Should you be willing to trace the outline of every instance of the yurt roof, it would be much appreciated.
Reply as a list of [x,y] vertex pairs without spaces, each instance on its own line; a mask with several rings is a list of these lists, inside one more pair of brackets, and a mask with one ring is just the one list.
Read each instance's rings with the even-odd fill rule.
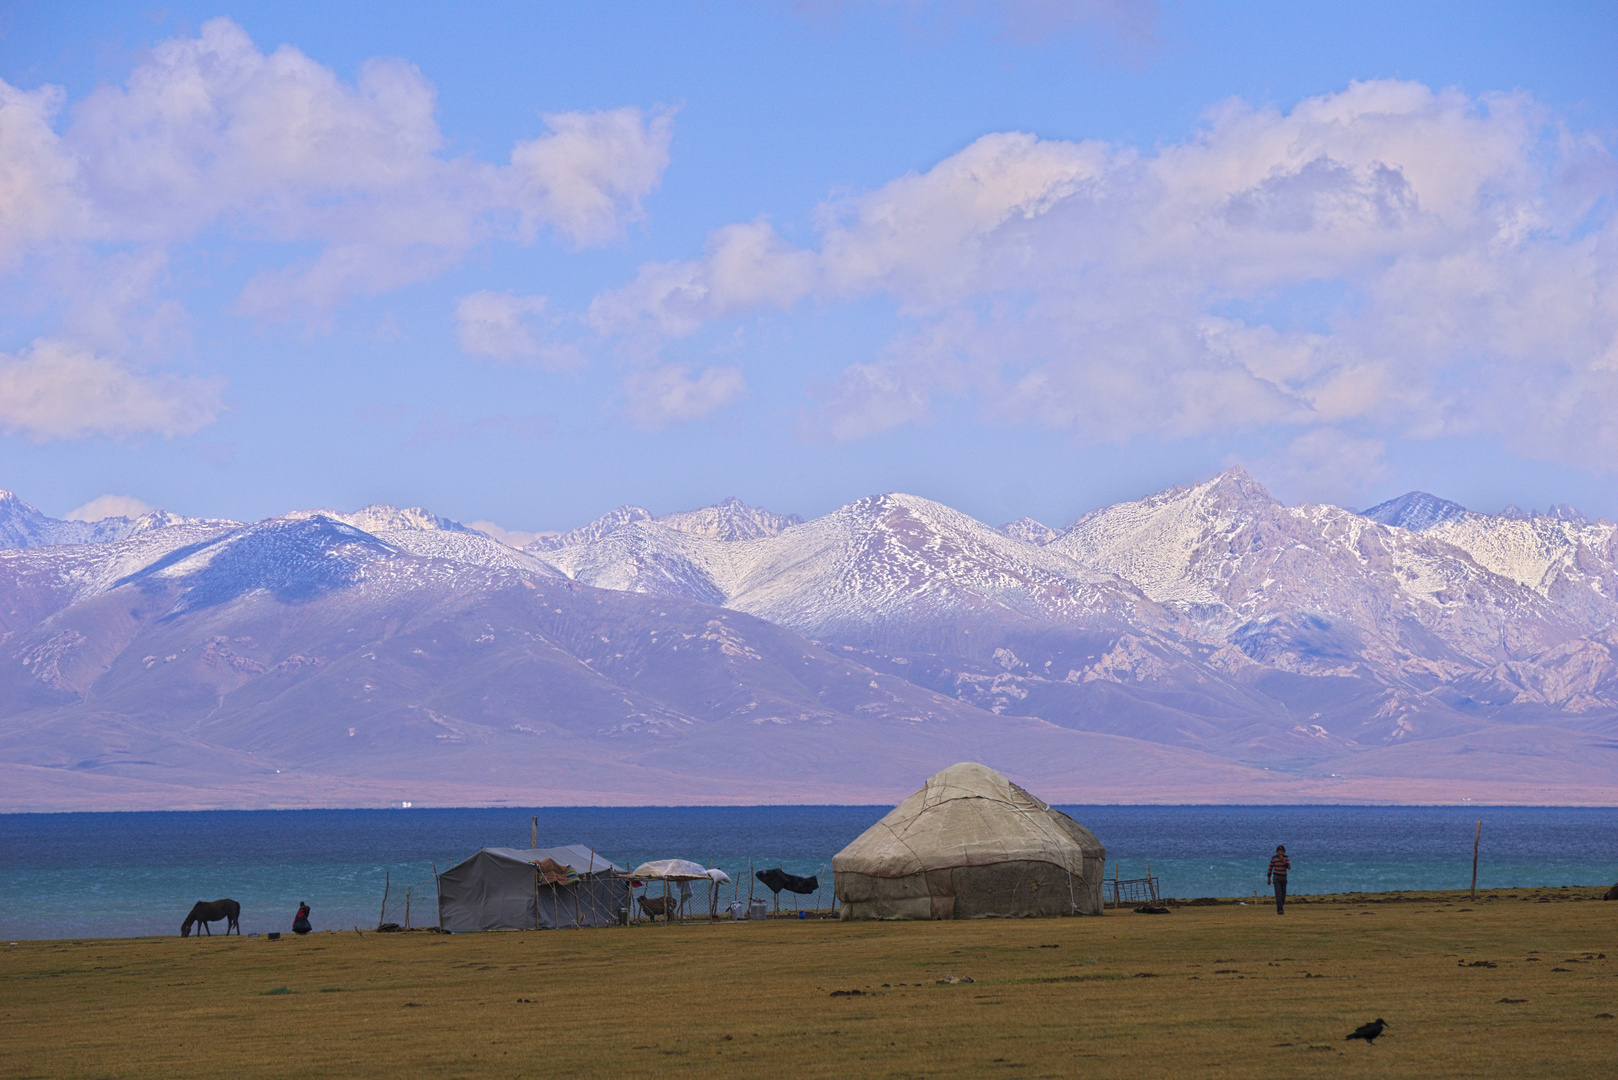
[[958,763],[930,777],[924,786],[849,844],[833,860],[833,869],[895,879],[930,870],[1018,861],[1041,861],[1063,867],[1076,875],[1082,874],[1084,857],[1104,858],[1104,849],[1089,830],[991,769],[978,763]]

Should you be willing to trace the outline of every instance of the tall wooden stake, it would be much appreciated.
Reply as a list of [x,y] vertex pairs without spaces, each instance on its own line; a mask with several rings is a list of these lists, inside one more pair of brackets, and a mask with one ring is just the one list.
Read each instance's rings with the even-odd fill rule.
[[405,920],[404,927],[407,932],[410,928],[411,889],[407,888],[407,894],[405,914]]
[[378,928],[380,928],[385,919],[386,904],[390,885],[390,872],[385,872],[385,889],[379,916]]
[[1471,885],[1471,899],[1475,901],[1479,849],[1479,845],[1481,834],[1481,819],[1478,819],[1475,835],[1474,844],[1474,852]]
[[441,884],[434,860],[429,863],[432,867],[435,880],[435,890],[438,894],[440,900],[435,900],[435,908],[438,913],[437,925],[441,929],[441,888]]
[[600,925],[599,913],[597,907],[597,900],[595,886],[596,881],[594,863],[594,851],[592,844],[590,851],[589,881],[591,905],[591,925]]
[[537,849],[537,815],[532,818],[531,831],[531,839],[530,850]]

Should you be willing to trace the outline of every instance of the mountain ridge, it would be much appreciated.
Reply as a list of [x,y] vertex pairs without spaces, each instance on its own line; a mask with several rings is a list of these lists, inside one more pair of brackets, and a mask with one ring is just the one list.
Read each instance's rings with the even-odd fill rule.
[[[504,797],[474,775],[514,776],[515,762],[567,761],[572,777],[525,788],[537,800],[589,788],[693,799],[726,774],[737,791],[887,795],[941,756],[990,756],[1057,791],[1129,801],[1379,799],[1406,783],[1412,798],[1527,798],[1527,776],[1564,801],[1610,801],[1618,773],[1618,546],[1613,527],[1565,509],[1521,519],[1484,514],[1416,492],[1356,513],[1322,504],[1286,508],[1242,470],[1091,512],[1061,531],[1024,520],[996,529],[942,504],[898,492],[866,497],[807,523],[733,500],[660,518],[631,505],[521,550],[423,508],[297,511],[251,524],[161,517],[145,526],[65,531],[8,492],[1,500],[0,765],[26,783],[11,805],[39,807],[67,792],[190,805],[207,801],[206,776],[238,791],[293,790],[265,777],[321,774],[317,791],[377,792],[393,782],[489,800]],[[1109,755],[1101,793],[1077,780],[1099,747]]]

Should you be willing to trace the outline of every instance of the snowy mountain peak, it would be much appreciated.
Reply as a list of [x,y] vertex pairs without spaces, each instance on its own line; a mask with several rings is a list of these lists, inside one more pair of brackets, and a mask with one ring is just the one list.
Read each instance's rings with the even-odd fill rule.
[[583,526],[564,532],[538,538],[524,550],[532,552],[553,551],[574,545],[598,540],[633,522],[656,520],[651,512],[640,506],[625,504]]
[[999,531],[1008,536],[1035,545],[1044,545],[1059,535],[1059,531],[1051,528],[1028,516],[1023,517],[1000,526]]
[[1176,487],[1137,501],[1113,505],[1087,513],[1046,546],[1096,572],[1114,574],[1136,585],[1155,601],[1188,604],[1220,604],[1221,590],[1209,571],[1209,565],[1239,546],[1235,538],[1266,511],[1272,514],[1281,507],[1242,470],[1236,468],[1190,488]]
[[725,541],[751,540],[776,535],[785,529],[803,523],[803,518],[796,514],[783,515],[750,505],[732,496],[713,506],[692,511],[671,513],[657,518],[658,523],[683,532]]
[[459,522],[440,516],[420,507],[400,508],[385,504],[371,504],[354,513],[346,514],[328,511],[319,512],[370,533],[405,530],[462,532],[467,533],[474,531]]
[[1384,502],[1362,512],[1362,516],[1385,525],[1403,528],[1418,532],[1468,514],[1467,509],[1459,504],[1421,491],[1413,491]]
[[20,548],[64,542],[55,538],[59,531],[54,526],[70,525],[48,517],[19,498],[11,491],[0,489],[0,548]]
[[1211,478],[1188,489],[1189,494],[1205,502],[1210,502],[1226,507],[1251,506],[1276,507],[1280,504],[1263,485],[1256,480],[1240,465],[1230,467]]

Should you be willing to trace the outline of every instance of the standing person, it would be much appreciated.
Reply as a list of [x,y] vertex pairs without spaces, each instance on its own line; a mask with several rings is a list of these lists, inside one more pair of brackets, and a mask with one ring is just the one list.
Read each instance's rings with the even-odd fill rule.
[[1269,864],[1266,877],[1267,884],[1273,884],[1276,902],[1277,914],[1284,914],[1284,909],[1290,863],[1284,845],[1278,845],[1276,851]]
[[312,928],[308,918],[311,909],[306,902],[300,901],[300,905],[295,916],[292,928],[295,934],[302,935],[309,933]]

